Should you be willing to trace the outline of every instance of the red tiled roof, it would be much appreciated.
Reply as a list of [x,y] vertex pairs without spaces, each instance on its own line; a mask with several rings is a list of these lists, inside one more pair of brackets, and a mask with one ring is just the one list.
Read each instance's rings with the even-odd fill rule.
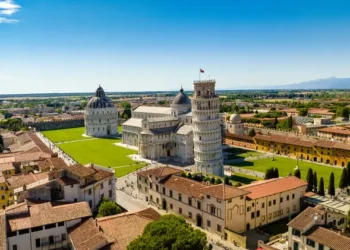
[[319,132],[323,132],[335,134],[350,135],[350,130],[342,127],[326,127],[328,128],[323,128],[318,130]]
[[298,230],[303,230],[307,227],[314,221],[314,217],[316,214],[321,215],[325,214],[325,212],[323,210],[312,207],[307,207],[306,209],[291,221],[287,224],[288,226]]
[[202,197],[202,192],[201,194],[200,189],[207,187],[207,186],[201,183],[184,177],[173,175],[167,178],[166,178],[159,183],[163,184],[166,187],[170,189],[175,190],[193,197],[200,198]]
[[314,226],[304,234],[309,239],[319,243],[330,248],[330,249],[337,250],[350,250],[350,238],[349,238],[331,230],[318,226]]
[[178,169],[165,166],[161,167],[160,167],[147,170],[143,171],[142,171],[136,174],[142,176],[146,178],[150,175],[159,177],[163,177],[174,174],[181,173],[181,170],[178,170]]
[[248,197],[252,199],[257,199],[263,197],[264,197],[294,189],[305,186],[308,184],[306,182],[296,177],[292,176],[288,176],[288,177],[272,179],[268,180],[258,181],[251,184],[239,187],[239,189],[245,190],[249,192]]
[[200,192],[204,194],[210,195],[216,198],[223,200],[225,200],[237,197],[242,195],[246,195],[249,194],[249,191],[247,191],[230,186],[223,184],[219,184],[217,185],[207,186],[204,188],[200,189]]

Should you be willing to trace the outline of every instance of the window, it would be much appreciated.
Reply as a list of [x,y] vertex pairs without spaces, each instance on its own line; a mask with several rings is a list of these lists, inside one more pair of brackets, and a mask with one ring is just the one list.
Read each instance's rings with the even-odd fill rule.
[[287,202],[289,199],[289,195],[287,195],[286,198]]
[[251,219],[254,219],[255,217],[255,213],[253,211],[251,214]]
[[159,186],[157,184],[156,186],[156,190],[158,193],[159,189]]
[[344,224],[345,220],[346,219],[342,218],[338,221],[338,225],[340,225]]
[[228,203],[231,203],[232,201],[232,199],[230,199],[229,198]]
[[17,250],[17,245],[13,245],[13,249],[12,247],[13,250]]
[[192,201],[191,197],[188,197],[188,203],[191,207],[192,205]]
[[284,202],[283,201],[283,197],[280,197],[280,203]]
[[189,212],[189,218],[192,218],[192,212]]
[[309,247],[310,246],[314,248],[315,246],[315,241],[311,240],[312,239],[307,239],[306,243]]
[[63,242],[64,241],[68,238],[66,238],[66,234],[61,234],[61,238]]
[[173,209],[173,204],[170,204],[170,209]]
[[101,194],[100,196],[100,200],[103,200],[104,196],[104,194]]
[[274,206],[276,204],[276,200],[274,198],[273,203]]
[[269,205],[270,207],[272,203],[270,202],[272,201],[269,201]]
[[109,185],[113,184],[112,183],[112,179],[109,179],[108,182]]
[[77,202],[77,198],[76,199],[75,197],[74,202]]
[[256,206],[254,205],[256,204],[252,203],[252,207]]
[[49,229],[54,228],[56,227],[56,223],[52,223],[52,224],[45,225],[45,229]]
[[259,210],[255,213],[257,213],[256,216],[256,217],[260,217],[260,210]]
[[247,212],[250,212],[251,208],[249,207],[247,207]]
[[209,220],[207,220],[207,226],[210,227],[211,227],[211,221]]
[[58,227],[64,226],[64,222],[58,222],[57,226],[58,224]]
[[182,196],[179,192],[178,199],[180,201],[182,201]]
[[54,237],[53,236],[49,236],[49,244],[54,244]]
[[[112,198],[112,190],[109,190],[109,198]],[[146,191],[147,191],[147,190],[146,189]]]
[[88,195],[91,195],[92,193],[91,187],[88,191]]
[[159,204],[159,198],[156,198],[156,203]]
[[35,227],[31,229],[31,232],[35,232],[43,230],[43,226],[37,226],[39,227]]
[[262,203],[262,208],[266,207],[265,206],[265,203]]
[[221,199],[217,199],[217,202],[220,203],[221,203]]
[[217,227],[217,231],[220,232],[221,232],[221,225],[218,224]]
[[210,213],[214,215],[216,214],[216,210],[215,206],[211,206],[210,209]]
[[179,208],[179,214],[182,214],[182,208]]
[[296,198],[295,197],[295,194],[292,194],[292,199]]
[[286,213],[289,213],[289,207],[286,208]]
[[15,232],[9,232],[7,233],[7,237],[12,237],[17,236],[17,231],[13,231]]
[[207,199],[210,199],[210,195],[207,195]]
[[201,202],[199,201],[197,201],[197,207],[200,211],[201,209]]
[[300,237],[301,233],[301,231],[294,229],[292,229],[292,235]]
[[36,248],[41,247],[41,242],[40,238],[38,238],[35,240],[36,244]]
[[164,196],[166,193],[166,188],[164,186],[162,189]]
[[104,187],[103,183],[100,183],[100,189],[103,189]]
[[5,200],[5,195],[2,195],[2,200]]
[[173,197],[173,193],[171,189],[169,192],[170,192],[170,197],[172,198]]
[[324,245],[323,245],[319,243],[319,245],[318,250],[324,250]]
[[244,197],[242,194],[240,197],[241,201]]

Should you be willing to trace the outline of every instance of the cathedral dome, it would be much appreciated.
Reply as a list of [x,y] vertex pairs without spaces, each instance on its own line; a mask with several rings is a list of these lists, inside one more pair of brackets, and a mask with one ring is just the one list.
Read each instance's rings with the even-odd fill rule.
[[181,88],[179,93],[178,94],[174,99],[172,103],[174,105],[191,105],[191,101],[189,97],[185,94],[183,88]]
[[107,97],[102,87],[100,85],[97,89],[93,98],[91,98],[87,105],[88,110],[89,109],[102,108],[107,108],[114,107],[113,103],[110,98]]
[[231,115],[229,120],[231,124],[232,123],[241,123],[241,118],[239,114],[235,113]]

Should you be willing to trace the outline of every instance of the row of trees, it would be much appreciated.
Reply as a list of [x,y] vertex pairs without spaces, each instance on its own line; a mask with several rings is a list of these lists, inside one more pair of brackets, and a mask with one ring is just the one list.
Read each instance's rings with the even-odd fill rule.
[[[194,180],[198,182],[210,182],[210,184],[215,185],[223,183],[222,179],[218,177],[218,178],[211,176],[199,174],[194,174],[183,172],[182,171],[181,176],[184,177]],[[224,184],[231,186],[233,186],[233,183],[234,175],[229,176],[225,176],[224,179]],[[243,185],[241,183],[237,182],[235,184],[236,187]]]
[[279,172],[278,168],[274,168],[272,167],[268,169],[267,169],[265,173],[265,180],[271,179],[274,178],[279,178]]

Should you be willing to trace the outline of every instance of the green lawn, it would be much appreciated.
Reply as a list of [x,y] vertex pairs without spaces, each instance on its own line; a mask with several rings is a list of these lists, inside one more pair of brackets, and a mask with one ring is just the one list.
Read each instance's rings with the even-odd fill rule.
[[[133,160],[127,156],[138,152],[137,151],[123,147],[115,146],[114,144],[122,141],[119,139],[98,138],[86,137],[81,136],[85,132],[84,127],[77,128],[47,131],[42,133],[53,142],[64,142],[57,145],[61,148],[61,149],[72,157],[76,161],[81,164],[94,163],[106,167],[110,167],[114,169],[118,178],[145,166],[145,163],[133,161]],[[121,127],[119,127],[120,131]]]
[[254,181],[258,180],[262,180],[260,178],[253,176],[240,173],[234,172],[232,177],[229,179],[235,182],[239,182],[243,184],[249,184]]
[[246,158],[252,156],[257,156],[262,155],[264,154],[256,151],[255,151],[239,148],[229,148],[224,151],[229,153],[228,158],[229,159],[233,159]]
[[[86,137],[82,136],[85,132],[85,127],[77,127],[79,128],[74,128],[55,130],[43,131],[42,134],[48,138],[51,141],[55,143],[60,142],[72,141],[77,140],[82,140],[91,139],[91,137]],[[118,131],[121,132],[122,128],[121,126],[118,126]]]
[[[279,176],[286,176],[290,173],[294,174],[294,169],[296,166],[296,160],[288,158],[280,157],[276,157],[273,162],[271,158],[267,158],[259,160],[239,162],[230,164],[234,167],[241,167],[261,172],[265,173],[268,168],[274,167],[279,169]],[[330,173],[333,172],[335,176],[335,183],[337,188],[341,175],[342,169],[330,167],[323,165],[318,164],[304,161],[297,161],[301,172],[301,178],[305,180],[307,175],[308,168],[312,168],[313,170],[317,172],[318,182],[321,176],[324,178],[325,187],[328,187]]]

